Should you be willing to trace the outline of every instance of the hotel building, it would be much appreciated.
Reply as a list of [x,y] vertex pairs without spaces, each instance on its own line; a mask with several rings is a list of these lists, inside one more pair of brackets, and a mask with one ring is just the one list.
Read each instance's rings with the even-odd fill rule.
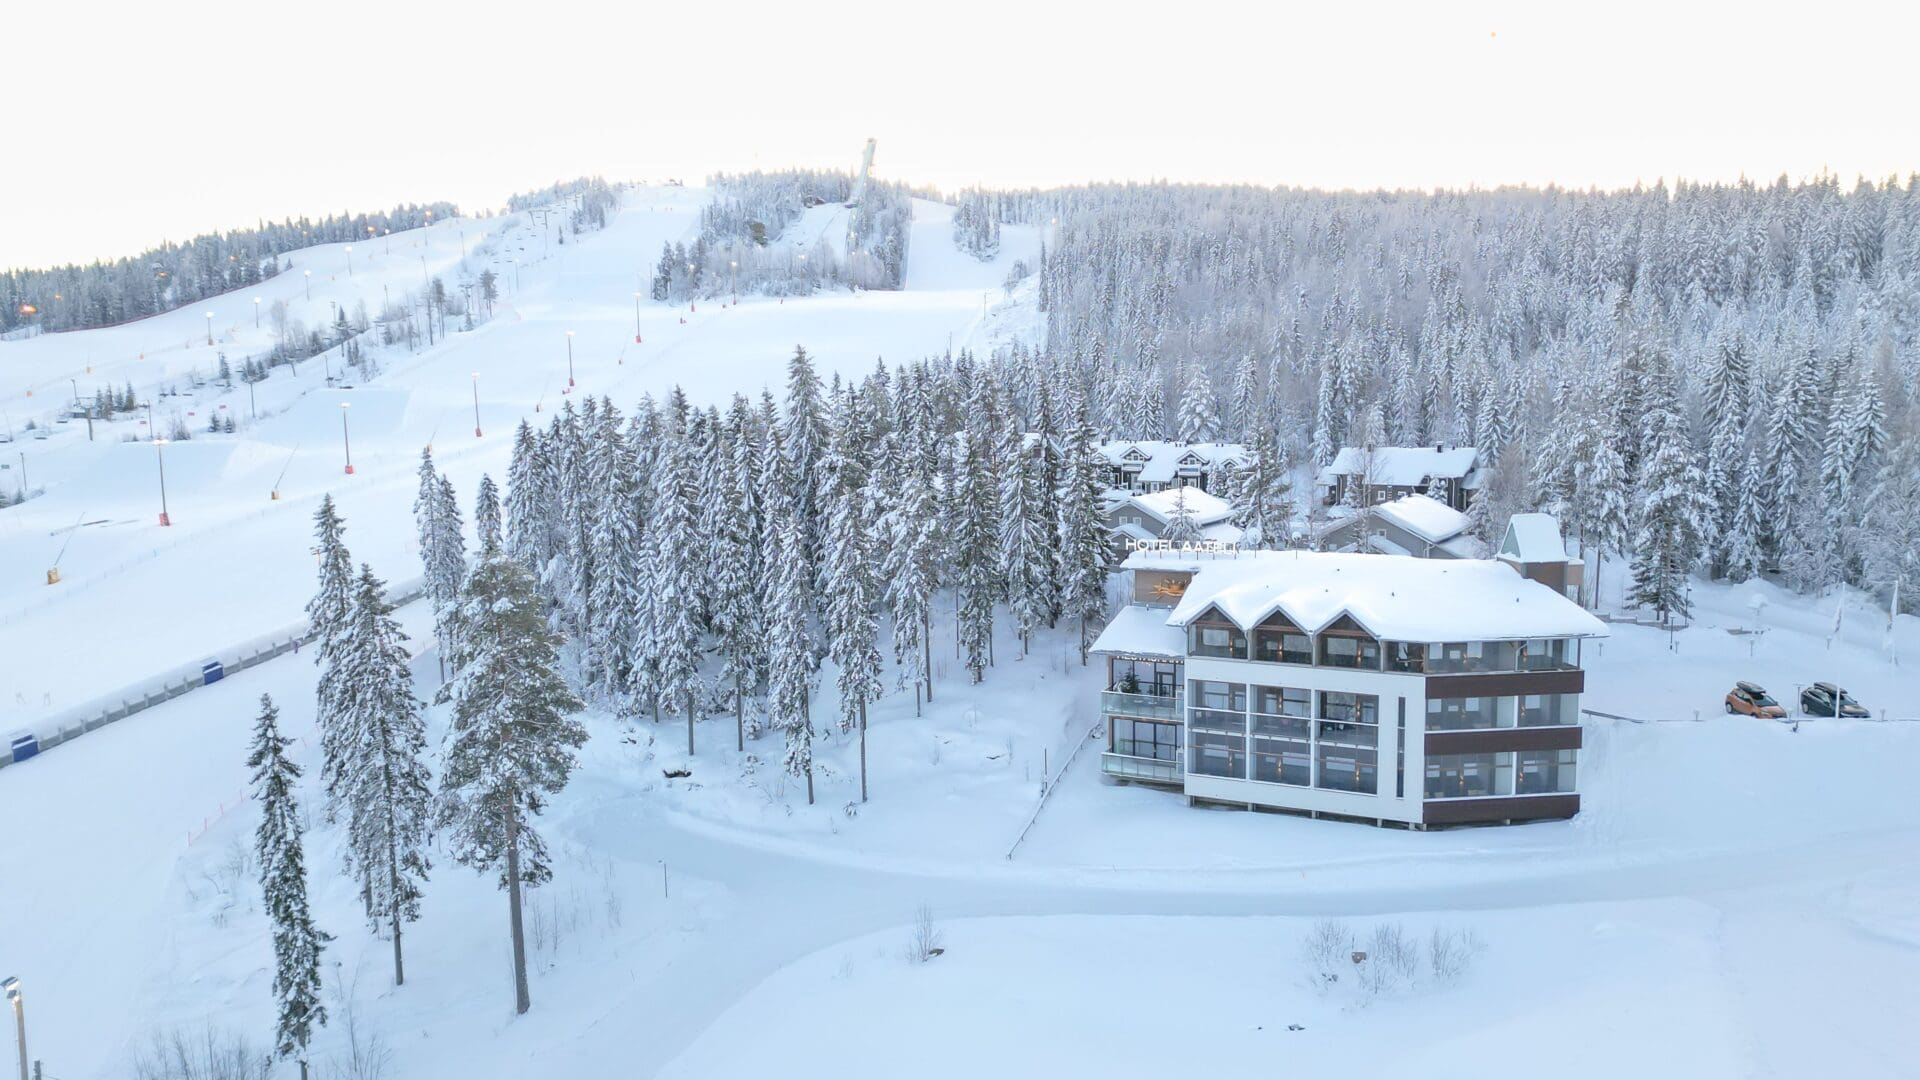
[[1582,642],[1607,635],[1605,625],[1563,594],[1499,560],[1417,559],[1377,554],[1143,550],[1132,552],[1121,567],[1133,593],[1093,646],[1107,661],[1107,683],[1101,699],[1108,734],[1102,769],[1113,778],[1177,788],[1191,802],[1260,808],[1414,827],[1567,818],[1577,814]]

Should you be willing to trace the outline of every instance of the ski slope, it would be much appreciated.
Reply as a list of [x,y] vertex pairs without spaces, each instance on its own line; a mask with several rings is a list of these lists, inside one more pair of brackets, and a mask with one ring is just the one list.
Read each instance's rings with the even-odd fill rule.
[[[258,288],[121,327],[0,342],[0,386],[17,439],[6,445],[0,485],[16,486],[21,467],[43,495],[0,516],[0,715],[0,734],[29,727],[140,680],[298,620],[311,586],[310,514],[328,491],[342,507],[352,554],[392,581],[418,574],[411,509],[419,451],[428,444],[468,501],[483,471],[503,481],[514,429],[523,417],[542,424],[569,394],[607,395],[624,411],[644,393],[660,397],[678,384],[700,405],[783,385],[785,362],[798,345],[815,355],[823,376],[855,375],[951,348],[980,347],[1037,330],[1032,317],[1006,301],[1000,286],[1013,259],[1038,255],[1038,231],[1009,225],[997,260],[979,263],[952,248],[948,207],[916,201],[908,288],[897,292],[825,292],[809,298],[669,306],[642,299],[662,243],[693,238],[706,191],[668,187],[633,189],[607,229],[554,243],[527,215],[445,222],[354,247],[350,276],[344,244],[295,253],[289,270]],[[503,281],[495,319],[410,355],[401,347],[378,356],[385,371],[369,385],[330,390],[318,359],[257,384],[252,404],[244,385],[177,398],[151,396],[211,367],[223,348],[233,363],[271,345],[270,317],[252,326],[252,296],[285,304],[307,325],[330,321],[331,304],[370,307],[463,268],[471,276],[490,265]],[[176,413],[195,431],[193,440],[155,449],[142,417],[96,424],[91,444],[82,421],[54,423],[77,381],[82,396],[132,380],[163,434]],[[221,409],[240,417],[238,435],[205,435],[206,420]],[[57,433],[44,441],[24,436],[29,418]],[[171,528],[158,527],[163,469]],[[207,310],[214,311],[214,346],[206,345]],[[57,556],[61,583],[45,584]],[[568,388],[570,331],[575,387]]]

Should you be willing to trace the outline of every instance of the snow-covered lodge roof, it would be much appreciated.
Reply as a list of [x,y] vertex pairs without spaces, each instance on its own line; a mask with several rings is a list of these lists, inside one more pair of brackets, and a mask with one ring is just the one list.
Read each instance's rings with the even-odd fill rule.
[[1550,563],[1575,561],[1567,554],[1559,524],[1553,516],[1545,513],[1525,513],[1512,515],[1498,552],[1499,557],[1523,563]]
[[[1475,469],[1479,453],[1475,447],[1375,447],[1372,451],[1371,475],[1364,482],[1381,487],[1423,487],[1434,477],[1467,481]],[[1336,476],[1359,476],[1368,468],[1365,448],[1345,447],[1340,450],[1332,462],[1320,475],[1322,484],[1331,484]]]
[[1104,442],[1095,449],[1108,464],[1116,468],[1139,467],[1139,482],[1163,484],[1172,482],[1182,467],[1193,469],[1213,469],[1229,459],[1243,463],[1249,459],[1242,445],[1212,442],[1190,444],[1163,440],[1121,441]]
[[1167,608],[1134,604],[1121,608],[1103,630],[1090,648],[1095,653],[1150,657],[1184,657],[1186,652],[1186,636],[1183,627],[1169,624]]
[[1149,493],[1130,495],[1126,501],[1164,522],[1170,521],[1182,500],[1187,511],[1196,523],[1203,526],[1224,520],[1231,514],[1231,506],[1226,500],[1195,487],[1176,487]]
[[1136,550],[1123,565],[1128,569],[1190,570],[1195,573],[1179,604],[1164,618],[1168,626],[1182,627],[1211,608],[1247,631],[1276,613],[1306,631],[1317,633],[1345,614],[1380,639],[1420,642],[1520,640],[1534,638],[1607,636],[1606,625],[1575,603],[1543,584],[1521,577],[1513,568],[1495,560],[1434,560],[1354,553],[1252,551],[1222,555]]
[[1439,544],[1458,536],[1468,528],[1468,517],[1444,503],[1423,494],[1411,494],[1376,505],[1372,512],[1388,517],[1400,527],[1430,543]]

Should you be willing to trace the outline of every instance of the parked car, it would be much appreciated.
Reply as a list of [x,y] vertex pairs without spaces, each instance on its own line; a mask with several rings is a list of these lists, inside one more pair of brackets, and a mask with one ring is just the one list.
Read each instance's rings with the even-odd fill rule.
[[1808,715],[1822,717],[1836,716],[1835,705],[1837,700],[1839,716],[1851,718],[1870,718],[1871,712],[1855,700],[1843,689],[1830,682],[1818,682],[1804,689],[1801,695],[1801,710]]
[[1742,680],[1725,696],[1725,709],[1728,714],[1739,714],[1768,719],[1779,719],[1787,716],[1787,711],[1758,684]]

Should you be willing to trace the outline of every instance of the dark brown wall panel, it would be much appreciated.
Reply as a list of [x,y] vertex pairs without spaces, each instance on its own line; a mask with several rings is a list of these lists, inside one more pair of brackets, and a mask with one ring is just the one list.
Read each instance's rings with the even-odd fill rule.
[[1546,750],[1579,749],[1583,744],[1583,730],[1578,724],[1546,727],[1508,728],[1426,733],[1424,743],[1427,755],[1485,753],[1524,750]]
[[1575,669],[1555,671],[1497,673],[1470,673],[1427,675],[1425,695],[1427,699],[1514,696],[1534,694],[1555,694],[1582,693],[1584,689],[1584,670]]
[[1575,816],[1579,810],[1579,796],[1574,794],[1429,801],[1424,804],[1424,823],[1430,825],[1462,824],[1507,821],[1563,819]]

